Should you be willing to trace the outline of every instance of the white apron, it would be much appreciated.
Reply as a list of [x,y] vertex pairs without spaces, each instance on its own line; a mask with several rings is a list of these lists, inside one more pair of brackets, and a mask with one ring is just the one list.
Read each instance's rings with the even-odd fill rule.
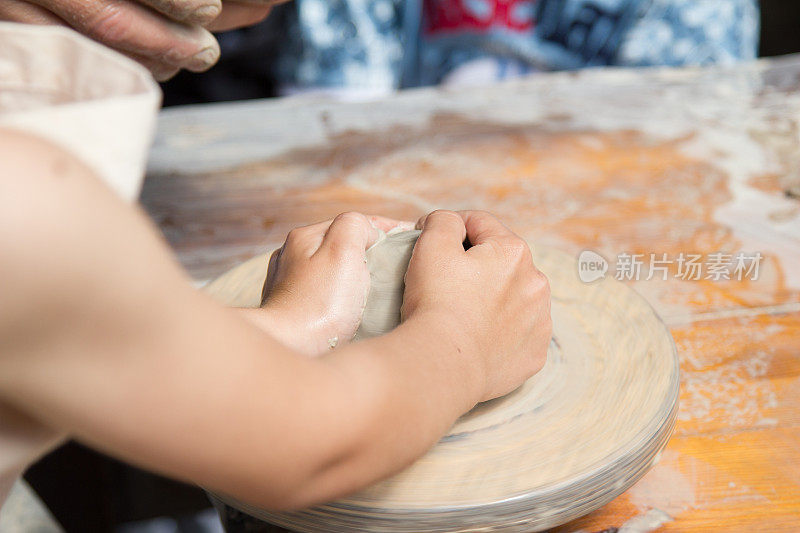
[[[59,145],[79,158],[121,196],[132,203],[138,196],[143,178],[147,154],[153,136],[157,111],[160,104],[160,91],[147,70],[136,63],[66,28],[0,22],[0,128],[19,129],[39,136]],[[63,436],[0,404],[0,508],[5,500],[12,485],[28,465],[61,441]],[[0,144],[0,158],[4,148]]]

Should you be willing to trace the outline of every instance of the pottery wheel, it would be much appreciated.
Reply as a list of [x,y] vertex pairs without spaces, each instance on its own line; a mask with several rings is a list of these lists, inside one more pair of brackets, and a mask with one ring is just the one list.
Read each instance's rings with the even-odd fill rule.
[[[611,278],[589,284],[579,281],[574,259],[553,249],[535,248],[535,263],[551,279],[553,335],[545,367],[510,395],[480,404],[459,419],[435,447],[404,471],[344,499],[303,511],[272,513],[220,496],[214,497],[257,518],[299,532],[537,531],[562,524],[603,506],[631,486],[653,465],[671,433],[677,410],[679,375],[677,355],[669,332],[646,301],[629,288]],[[227,305],[258,307],[268,256],[261,256],[236,267],[206,287],[209,293]]]

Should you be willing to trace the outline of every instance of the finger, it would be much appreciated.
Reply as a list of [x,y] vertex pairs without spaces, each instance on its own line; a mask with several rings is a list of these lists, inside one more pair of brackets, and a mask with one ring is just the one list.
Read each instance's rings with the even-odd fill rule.
[[523,258],[532,260],[532,251],[527,242],[512,231],[491,214],[483,211],[460,211],[459,215],[464,219],[469,242],[472,246],[468,249],[468,253],[475,254],[488,253],[492,254],[501,251],[507,258],[517,260]]
[[274,285],[277,274],[278,266],[283,249],[282,247],[272,252],[268,264],[266,278],[262,288],[261,303],[262,307],[264,305]]
[[292,0],[224,0],[224,3],[238,3],[248,5],[266,5],[273,6],[283,4]]
[[[310,257],[321,247],[330,227],[336,219],[330,219],[325,221],[292,229],[287,238],[287,253],[293,257]],[[344,213],[344,219],[351,215],[355,215],[360,219],[365,219],[374,228],[387,232],[396,229],[402,231],[413,229],[413,223],[409,221],[402,221],[375,215],[363,215],[359,213]],[[379,233],[369,230],[370,237],[368,241],[367,247],[372,246],[377,240]],[[342,224],[342,220],[338,220],[337,225]],[[334,234],[338,233],[338,227]]]
[[493,215],[484,211],[459,211],[458,213],[464,221],[467,237],[471,245],[476,246],[493,239],[505,239],[509,237],[518,237],[510,229],[503,224]]
[[173,20],[193,24],[205,25],[210,23],[219,16],[222,10],[222,5],[221,0],[138,0],[142,3],[167,16]]
[[124,0],[98,0],[90,2],[83,0],[33,0],[38,4],[58,16],[78,31],[112,48],[150,59],[174,67],[197,71],[207,70],[219,59],[219,47],[212,34],[200,26],[191,26],[174,22],[148,8],[137,3]]
[[39,6],[26,1],[16,0],[5,0],[0,3],[0,20],[40,25],[65,25],[67,23],[49,11]]
[[150,71],[155,79],[160,82],[166,81],[175,76],[181,70],[178,68],[153,59],[124,51],[119,52],[143,65],[145,67]]
[[322,243],[325,233],[332,222],[332,219],[329,220],[305,226],[298,227],[290,231],[283,247],[283,253],[289,257],[295,259],[309,258],[318,250]]
[[416,246],[445,251],[449,253],[464,252],[463,243],[466,236],[466,230],[464,221],[460,215],[453,211],[441,210],[437,210],[426,216],[420,223],[422,231]]
[[424,227],[425,221],[430,214],[441,210],[435,210],[431,212],[423,215],[418,219],[415,225],[415,229],[420,230]]
[[223,7],[227,4],[240,4],[244,6],[267,6],[272,7],[286,3],[292,0],[223,0]]
[[254,25],[264,20],[268,15],[274,4],[275,3],[247,3],[236,1],[224,0],[221,13],[211,22],[205,25],[207,29],[214,32],[225,31]]
[[395,230],[400,231],[407,231],[412,230],[416,227],[413,222],[400,220],[374,215],[366,215],[368,220],[373,226],[382,231],[387,232]]
[[375,243],[381,235],[378,229],[370,223],[368,217],[360,213],[348,212],[337,216],[330,225],[326,232],[319,250],[342,254],[358,253],[363,258],[364,251]]

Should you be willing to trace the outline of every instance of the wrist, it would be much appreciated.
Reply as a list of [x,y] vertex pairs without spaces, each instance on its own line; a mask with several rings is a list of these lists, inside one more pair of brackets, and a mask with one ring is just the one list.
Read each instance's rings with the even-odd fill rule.
[[423,344],[434,348],[438,359],[448,364],[448,372],[456,378],[455,386],[464,393],[464,401],[466,409],[470,409],[484,398],[487,387],[485,362],[481,354],[481,350],[477,343],[471,341],[472,335],[464,334],[464,324],[455,314],[442,310],[418,310],[402,322],[401,327],[415,329]]
[[242,309],[237,309],[247,320],[269,335],[288,347],[309,356],[316,356],[322,354],[329,347],[321,332],[315,330],[313,325],[296,320],[275,305],[266,304],[260,308]]

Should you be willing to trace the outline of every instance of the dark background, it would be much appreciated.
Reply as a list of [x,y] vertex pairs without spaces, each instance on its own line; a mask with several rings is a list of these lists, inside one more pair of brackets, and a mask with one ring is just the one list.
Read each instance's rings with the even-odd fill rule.
[[[222,42],[222,59],[211,71],[201,74],[183,72],[162,86],[164,93],[164,106],[270,97],[274,96],[274,85],[270,73],[270,58],[288,18],[292,17],[291,4],[284,4],[276,7],[264,22],[252,28],[237,30],[236,41],[247,43],[245,47],[234,51],[225,48],[225,41]],[[761,0],[761,27],[759,56],[766,57],[800,52],[800,0]]]
[[[67,532],[111,532],[116,524],[159,516],[181,516],[210,506],[201,490],[133,468],[73,443],[69,443],[56,450],[29,469],[25,477],[37,491]],[[183,73],[163,85],[166,105],[170,105],[266,97],[273,96],[273,86],[269,74],[269,51],[276,43],[275,38],[289,13],[289,5],[285,4],[275,9],[265,22],[254,28],[238,31],[253,44],[252,49],[233,56],[223,54],[220,64],[206,74]],[[761,0],[760,56],[765,57],[800,52],[800,0]],[[207,83],[211,76],[215,83]]]
[[796,0],[761,0],[761,24],[759,56],[766,57],[800,52],[800,3]]

